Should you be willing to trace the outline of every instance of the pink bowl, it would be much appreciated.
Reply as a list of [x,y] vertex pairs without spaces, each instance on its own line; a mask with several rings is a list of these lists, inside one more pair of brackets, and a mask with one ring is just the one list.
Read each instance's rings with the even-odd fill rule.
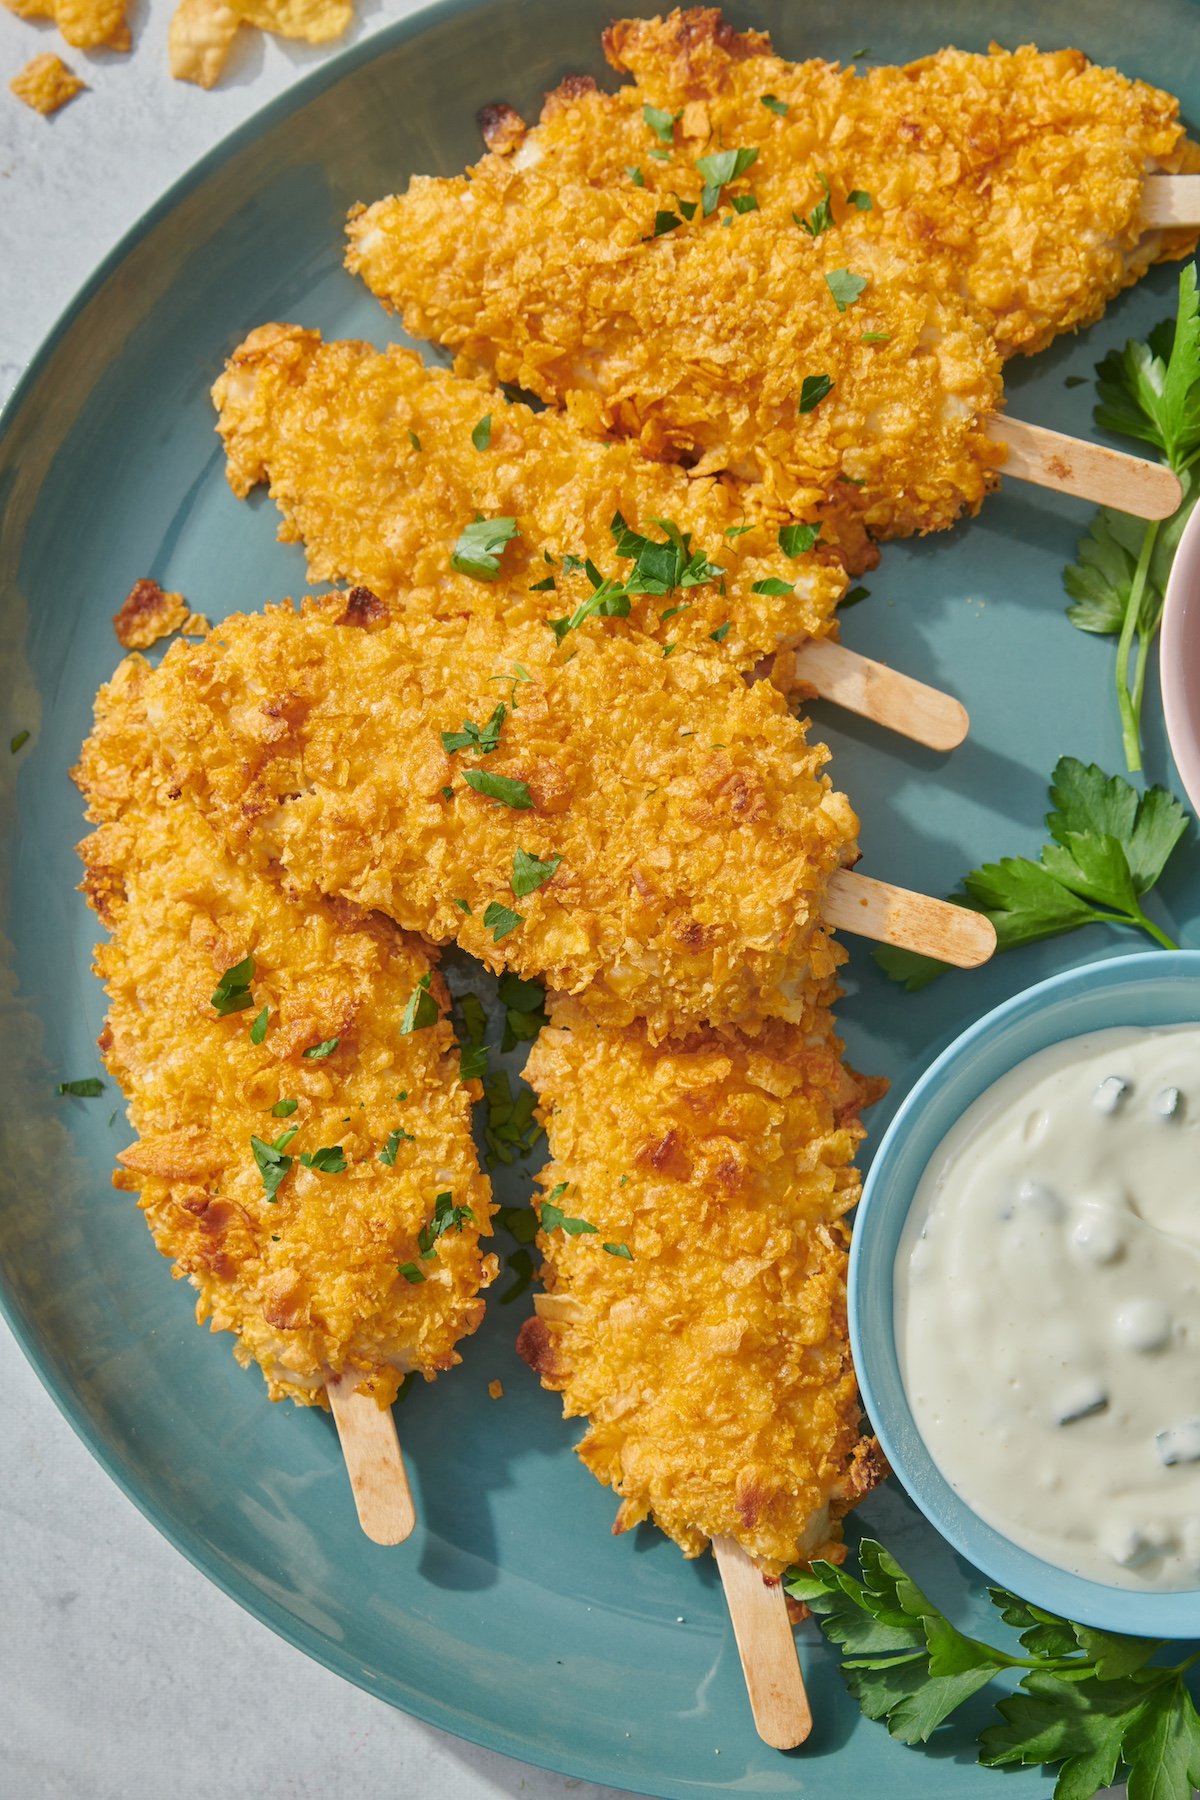
[[1200,812],[1200,505],[1191,516],[1178,545],[1166,591],[1160,642],[1160,675],[1168,739],[1181,779],[1193,806]]

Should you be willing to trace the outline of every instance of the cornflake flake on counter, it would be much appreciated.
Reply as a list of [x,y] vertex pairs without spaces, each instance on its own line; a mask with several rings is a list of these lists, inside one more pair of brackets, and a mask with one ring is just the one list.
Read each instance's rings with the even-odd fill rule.
[[233,0],[232,9],[246,23],[291,38],[302,39],[313,44],[328,42],[342,35],[352,21],[353,11],[350,0]]
[[220,76],[235,38],[243,22],[222,0],[181,0],[168,27],[168,50],[170,73],[174,79],[192,82],[206,89],[211,88]]
[[131,38],[125,15],[125,0],[3,0],[9,9],[20,17],[28,19],[46,18],[55,21],[64,40],[73,47],[81,49],[107,48],[116,51],[129,51]]
[[135,583],[113,620],[114,631],[122,647],[129,650],[143,650],[176,630],[188,636],[204,637],[210,628],[207,620],[191,611],[181,594],[165,590],[155,581],[144,577]]
[[27,106],[45,116],[49,116],[76,96],[87,85],[54,53],[45,53],[31,60],[9,83],[10,91]]
[[494,1379],[488,1383],[488,1391],[489,1395],[493,1400],[497,1400],[503,1397],[504,1391],[502,1382],[498,1379]]

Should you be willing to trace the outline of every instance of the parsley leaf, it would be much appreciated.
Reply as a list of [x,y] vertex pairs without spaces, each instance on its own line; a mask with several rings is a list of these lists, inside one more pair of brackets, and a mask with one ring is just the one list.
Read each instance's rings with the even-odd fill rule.
[[762,94],[760,98],[760,103],[769,110],[779,116],[786,116],[788,112],[788,104],[772,94]]
[[742,214],[759,209],[759,203],[757,197],[752,194],[732,195],[728,198],[735,213]]
[[870,590],[861,585],[856,585],[847,592],[838,604],[840,610],[845,610],[870,597]]
[[481,770],[466,770],[463,775],[464,781],[476,792],[488,798],[495,799],[513,810],[527,810],[532,808],[533,802],[528,785],[522,780],[494,774]]
[[432,974],[427,971],[419,980],[408,1000],[399,1029],[400,1035],[408,1035],[417,1030],[431,1027],[437,1024],[441,1016],[437,1003],[430,991]]
[[873,206],[872,196],[864,190],[852,189],[847,195],[847,201],[858,210],[863,211],[871,210]]
[[514,517],[501,517],[489,520],[478,519],[465,527],[455,544],[450,560],[451,568],[479,580],[494,581],[499,577],[501,556],[506,545],[519,536]]
[[632,1261],[633,1257],[629,1248],[624,1242],[614,1243],[605,1242],[602,1247],[604,1251],[616,1257]]
[[551,879],[561,862],[561,856],[553,855],[548,861],[542,861],[519,847],[514,854],[511,886],[515,897],[524,897]]
[[461,1233],[465,1224],[474,1222],[474,1215],[470,1207],[455,1206],[451,1191],[443,1191],[436,1196],[432,1218],[418,1233],[418,1247],[423,1260],[432,1260],[436,1253],[436,1245],[441,1236],[452,1230]]
[[645,184],[644,176],[640,168],[635,166],[626,166],[624,171],[630,178],[634,185],[640,188],[644,188]]
[[785,580],[775,577],[770,577],[758,581],[752,584],[751,592],[769,596],[780,596],[791,595],[795,593],[794,585]]
[[566,1191],[566,1184],[558,1184],[550,1196],[542,1201],[539,1210],[541,1229],[547,1232],[561,1228],[567,1236],[577,1236],[587,1234],[597,1234],[597,1227],[583,1219],[567,1216],[555,1202],[555,1196],[560,1195]]
[[497,944],[524,922],[524,917],[512,909],[497,902],[490,902],[483,913],[483,927],[492,933],[493,941]]
[[499,745],[501,730],[507,714],[505,703],[499,703],[487,722],[481,727],[469,718],[464,718],[461,731],[442,731],[441,738],[443,747],[448,755],[461,750],[471,749],[479,756],[491,754]]
[[14,734],[10,739],[10,754],[16,755],[29,739],[31,734],[29,729],[24,729]]
[[416,1263],[408,1262],[398,1265],[398,1271],[408,1283],[414,1285],[423,1283],[428,1279]]
[[250,1041],[256,1046],[261,1044],[265,1038],[269,1024],[270,1014],[270,1006],[264,1006],[254,1021],[249,1032]]
[[807,215],[802,215],[794,211],[792,215],[794,221],[811,237],[815,239],[834,226],[835,222],[831,206],[829,181],[826,174],[818,171],[817,178],[823,190],[823,197]]
[[885,343],[890,341],[891,333],[875,332],[864,332],[860,334],[860,341],[864,343]]
[[808,375],[803,378],[798,406],[798,411],[801,415],[809,413],[828,395],[834,385],[833,379],[826,373],[815,375]]
[[338,1048],[341,1038],[336,1036],[325,1040],[316,1045],[305,1049],[302,1053],[302,1058],[310,1060],[321,1060],[332,1054]]
[[843,312],[860,297],[867,285],[867,279],[844,269],[839,269],[826,274],[825,280],[839,312]]
[[674,124],[681,116],[681,111],[673,114],[667,111],[645,103],[641,109],[644,122],[664,144],[672,145],[674,141]]
[[298,1109],[298,1101],[293,1098],[281,1098],[270,1109],[272,1115],[278,1117],[288,1117]]
[[492,423],[492,417],[490,413],[481,418],[472,430],[471,439],[474,448],[481,453],[490,447]]
[[780,528],[778,534],[778,542],[785,555],[793,559],[813,549],[820,539],[821,533],[821,525],[792,524]]
[[422,448],[420,439],[415,431],[410,428],[408,431],[408,436],[411,447],[416,451],[420,452]]
[[104,1083],[100,1078],[91,1077],[57,1083],[56,1091],[59,1096],[82,1097],[96,1097],[104,1091]]
[[402,1128],[396,1127],[390,1131],[383,1148],[379,1151],[377,1160],[389,1167],[394,1166],[399,1145],[402,1141],[415,1141],[411,1135]]
[[536,1038],[547,1019],[544,1009],[545,989],[535,981],[522,979],[511,972],[505,972],[499,979],[497,991],[498,997],[505,1010],[505,1023],[500,1047],[502,1052],[510,1051],[518,1042],[528,1042]]
[[722,643],[725,639],[731,629],[732,621],[728,620],[708,634],[710,639],[718,643]]
[[1152,444],[1178,472],[1200,458],[1200,308],[1195,262],[1183,268],[1179,281],[1178,309],[1173,325],[1165,321],[1152,331],[1147,342],[1128,341],[1122,351],[1112,350],[1097,367],[1098,404],[1094,416],[1099,426]]
[[254,1003],[250,985],[255,973],[255,960],[252,954],[224,971],[211,998],[211,1004],[221,1017],[249,1008]]
[[744,147],[714,152],[698,160],[695,166],[707,185],[725,186],[737,179],[758,160],[759,151],[757,147]]
[[680,216],[668,209],[660,209],[655,211],[654,229],[650,235],[653,239],[668,233],[680,226],[682,221]]
[[300,1160],[303,1165],[316,1171],[333,1174],[344,1172],[347,1167],[342,1145],[324,1147],[312,1153],[301,1152]]
[[[1146,916],[1139,899],[1159,878],[1188,825],[1188,813],[1169,791],[1155,786],[1141,795],[1120,776],[1108,777],[1096,766],[1063,756],[1051,776],[1050,795],[1055,807],[1045,818],[1052,842],[1043,847],[1038,861],[1020,856],[986,864],[967,874],[954,901],[986,914],[995,927],[1000,951],[1100,922],[1138,927],[1164,948],[1176,948],[1171,939]],[[944,963],[885,945],[872,954],[887,975],[915,992],[947,971]]]
[[251,1149],[262,1179],[267,1202],[275,1203],[278,1189],[291,1167],[293,1159],[283,1153],[297,1134],[299,1127],[291,1127],[283,1131],[274,1141],[269,1143],[253,1135],[250,1139]]

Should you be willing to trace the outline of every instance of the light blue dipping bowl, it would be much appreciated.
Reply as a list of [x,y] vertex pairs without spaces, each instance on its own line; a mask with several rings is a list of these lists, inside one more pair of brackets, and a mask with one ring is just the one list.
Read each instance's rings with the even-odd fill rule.
[[1156,951],[1088,964],[1044,980],[989,1012],[954,1041],[927,1070],[901,1105],[875,1155],[856,1218],[849,1272],[850,1336],[865,1408],[895,1474],[920,1510],[951,1544],[995,1582],[1050,1611],[1085,1624],[1135,1635],[1171,1639],[1200,1637],[1200,1590],[1141,1594],[1064,1571],[1010,1541],[969,1507],[937,1468],[915,1425],[902,1381],[894,1331],[893,1272],[902,1232],[918,1182],[944,1135],[977,1097],[1022,1060],[1057,1042],[1095,1030],[1130,1025],[1157,1027],[1200,1022],[1200,951]]

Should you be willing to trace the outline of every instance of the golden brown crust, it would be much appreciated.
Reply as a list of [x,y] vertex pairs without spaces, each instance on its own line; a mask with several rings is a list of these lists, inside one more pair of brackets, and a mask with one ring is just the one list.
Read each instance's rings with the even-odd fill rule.
[[[613,618],[608,630],[645,632],[663,642],[708,648],[712,631],[722,631],[721,652],[743,669],[782,646],[829,633],[847,581],[831,550],[822,545],[792,560],[782,554],[772,522],[746,511],[742,491],[718,480],[689,479],[679,468],[645,462],[632,445],[596,443],[563,417],[508,403],[497,388],[427,368],[412,352],[394,347],[383,354],[362,342],[323,342],[318,332],[274,323],[260,327],[234,351],[214,390],[231,486],[240,497],[265,480],[283,516],[282,537],[305,541],[311,579],[362,582],[386,603],[404,596],[411,612],[414,585],[426,590],[435,608],[496,613],[511,622],[563,616],[591,593],[586,572],[564,573],[564,558],[590,558],[606,576],[627,575],[632,564],[617,557],[611,524],[618,512],[630,526],[662,540],[661,519],[671,519],[723,574],[669,599],[652,595],[633,598],[627,624]],[[521,536],[505,550],[506,581],[497,588],[456,578],[449,566],[452,545],[474,515],[515,518]],[[484,416],[491,420],[488,448],[478,451],[471,434]],[[787,581],[784,593],[754,593],[756,583]]]
[[[81,847],[87,898],[113,936],[95,954],[111,1002],[100,1044],[106,1065],[125,1092],[138,1140],[122,1153],[114,1185],[137,1194],[159,1249],[197,1291],[197,1317],[235,1335],[238,1361],[258,1360],[272,1396],[324,1405],[324,1370],[348,1371],[383,1404],[391,1403],[406,1369],[432,1376],[459,1361],[455,1341],[478,1326],[495,1263],[482,1244],[493,1207],[472,1146],[468,1088],[461,1084],[449,1022],[402,1036],[400,1022],[417,981],[432,973],[427,953],[385,919],[339,903],[296,899],[226,849],[195,806],[157,776],[146,709],[149,669],[131,657],[100,697],[96,729],[84,750],[82,783],[98,827]],[[254,957],[253,1007],[221,1017],[211,1000],[222,974],[249,954]],[[251,1135],[269,1144],[294,1125],[293,1161],[272,1202],[255,1161]],[[474,1218],[438,1239],[436,1258],[423,1261],[418,1238],[444,1189]],[[337,1174],[304,1167],[299,1154],[340,1144],[348,1168]],[[410,1285],[399,1270],[407,1262],[424,1269],[427,1281]],[[255,1045],[250,1021],[269,1008],[266,1035]],[[336,1049],[314,1060],[303,1053],[334,1036]],[[411,1136],[396,1139],[390,1164],[379,1156],[397,1127]],[[444,1010],[449,998],[436,974],[431,987]],[[297,1103],[285,1118],[271,1110],[283,1098]]]
[[873,1088],[842,1067],[824,987],[798,1025],[773,1021],[753,1037],[704,1029],[654,1048],[640,1028],[598,1032],[574,1004],[557,997],[527,1065],[554,1158],[538,1179],[562,1213],[596,1227],[572,1236],[557,1228],[540,1232],[547,1295],[521,1331],[517,1349],[547,1387],[563,1395],[564,1414],[589,1421],[577,1450],[587,1467],[622,1498],[614,1530],[624,1531],[649,1516],[691,1556],[722,1532],[733,1535],[772,1572],[799,1558],[841,1555],[837,1522],[881,1473],[874,1440],[864,1437],[845,1320],[846,1232],[838,1220],[857,1200],[860,1182],[851,1162],[861,1135],[854,1099]]
[[[823,980],[842,958],[820,918],[827,876],[856,854],[854,812],[821,772],[829,752],[809,743],[770,683],[750,686],[716,654],[682,651],[669,658],[645,639],[607,633],[605,619],[584,623],[557,648],[545,625],[506,626],[476,617],[432,620],[419,602],[393,625],[369,632],[341,629],[342,595],[229,619],[201,645],[177,644],[145,679],[145,701],[154,719],[155,780],[204,808],[233,850],[258,870],[279,869],[300,894],[338,894],[439,942],[454,938],[483,961],[584,993],[595,1014],[620,1023],[643,1014],[659,1034],[705,1017],[798,1016],[808,982]],[[484,757],[444,750],[440,734],[488,719],[499,701],[509,708],[497,749]],[[123,763],[88,743],[80,767],[95,810],[119,800]],[[535,892],[516,898],[511,884],[516,850],[562,863]],[[527,784],[531,805],[516,809],[475,790],[463,777],[474,771]],[[130,727],[110,696],[101,696],[104,742],[125,747]],[[514,906],[524,922],[496,943],[488,906]]]
[[166,591],[154,580],[145,577],[135,583],[113,619],[114,632],[121,645],[130,650],[147,648],[160,639],[182,628],[192,616],[183,595]]

